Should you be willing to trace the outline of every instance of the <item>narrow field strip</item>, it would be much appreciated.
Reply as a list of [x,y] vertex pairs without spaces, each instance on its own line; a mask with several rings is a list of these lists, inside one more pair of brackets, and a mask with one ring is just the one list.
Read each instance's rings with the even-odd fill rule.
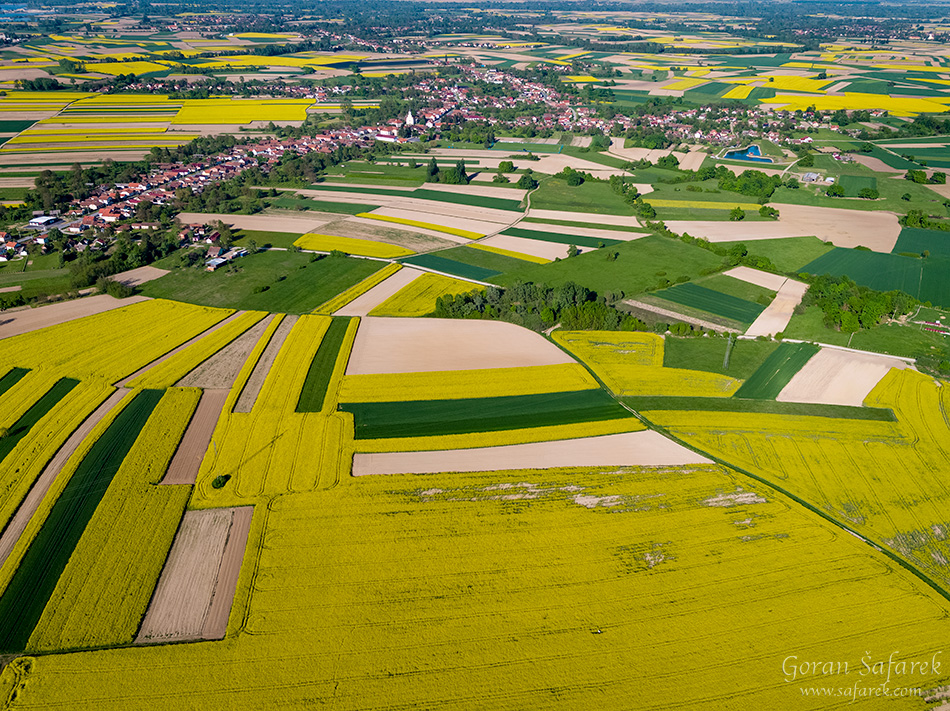
[[28,369],[13,367],[0,379],[0,397],[2,397],[6,392],[20,381],[29,371]]
[[434,254],[421,254],[403,259],[403,263],[413,265],[451,276],[455,276],[480,281],[485,281],[493,276],[497,276],[500,272],[482,267],[467,264]]
[[546,231],[514,227],[503,230],[502,235],[567,245],[575,245],[579,247],[585,247],[596,248],[604,246],[613,246],[621,243],[621,240],[591,237],[577,234],[564,234]]
[[[66,566],[28,644],[29,651],[48,651],[128,644],[132,642],[147,608],[190,494],[189,487],[156,487],[175,450],[198,400],[199,392],[193,389],[171,389],[166,392],[124,460],[89,522]],[[148,525],[143,525],[143,512],[147,512]]]
[[387,402],[342,403],[339,409],[352,413],[355,420],[355,439],[377,439],[473,433],[508,429],[537,427],[622,418],[628,412],[600,388],[577,391],[483,398]]
[[411,372],[399,374],[381,374],[349,375],[344,378],[339,396],[340,402],[350,403],[367,402],[405,402],[427,400],[453,400],[576,391],[600,388],[598,384],[581,364],[571,363],[520,368],[507,368],[434,372]]
[[333,313],[334,316],[365,316],[382,303],[391,298],[402,289],[407,287],[418,278],[422,277],[425,273],[419,270],[411,268],[401,268],[384,280],[380,282]]
[[120,300],[105,294],[30,309],[4,315],[3,323],[0,327],[0,339],[21,335],[37,330],[65,323],[72,320],[101,313],[146,300],[146,298],[135,296]]
[[[285,315],[277,326],[272,325],[262,339],[266,338],[267,342],[246,381],[240,389],[233,411],[239,413],[250,413],[257,399],[262,387],[278,354],[286,339],[297,322],[298,317],[294,315]],[[254,359],[254,352],[248,357],[248,363]],[[237,387],[241,378],[240,374],[236,382]],[[260,342],[254,351],[261,347]]]
[[432,230],[470,239],[478,239],[485,236],[484,234],[422,221],[399,217],[392,217],[385,215],[363,212],[365,213],[357,213],[357,217],[395,223]]
[[0,439],[0,464],[11,453],[16,446],[43,417],[49,412],[74,388],[79,384],[78,380],[64,378],[59,380],[16,421],[7,430]]
[[229,390],[233,385],[247,358],[275,318],[275,315],[269,315],[256,323],[227,345],[199,365],[175,384],[179,387],[190,387]]
[[312,233],[308,233],[303,235],[293,243],[303,249],[323,252],[340,251],[348,254],[388,259],[412,255],[413,251],[400,246],[371,240]]
[[547,258],[531,254],[514,251],[486,243],[475,243],[470,245],[473,248],[537,264],[547,264],[554,260]]
[[387,279],[397,272],[402,268],[400,264],[388,264],[371,275],[319,306],[313,313],[317,315],[331,315]]
[[319,347],[310,364],[306,379],[295,409],[296,412],[320,412],[323,408],[329,385],[346,332],[349,325],[349,319],[344,317],[333,317],[332,321],[320,343]]
[[0,650],[7,652],[24,651],[34,629],[53,593],[62,572],[109,485],[161,397],[163,392],[146,390],[139,393],[121,413],[83,459],[52,507],[42,526],[29,546],[0,598]]
[[653,292],[653,296],[669,302],[698,309],[706,312],[742,323],[751,324],[764,311],[765,307],[750,301],[709,289],[690,282],[686,282],[657,292]]
[[201,392],[200,400],[179,442],[161,482],[164,485],[193,485],[196,480],[201,464],[211,442],[215,427],[228,399],[229,390],[207,389]]
[[812,344],[800,343],[781,343],[776,350],[771,353],[762,364],[743,384],[734,394],[735,398],[775,399],[789,383],[797,372],[802,369],[809,360],[819,352],[820,348]]
[[631,433],[549,442],[472,449],[387,453],[358,453],[354,455],[353,476],[408,473],[423,474],[508,470],[513,468],[530,470],[560,467],[663,466],[678,466],[690,464],[709,464],[709,460],[653,431],[640,431]]
[[368,315],[384,317],[421,317],[434,312],[437,300],[444,296],[461,294],[484,289],[480,285],[427,272],[421,275],[388,299],[371,310]]

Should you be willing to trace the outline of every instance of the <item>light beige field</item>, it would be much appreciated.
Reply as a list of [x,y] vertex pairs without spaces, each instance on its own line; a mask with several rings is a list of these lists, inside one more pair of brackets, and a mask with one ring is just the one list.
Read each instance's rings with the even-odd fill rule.
[[636,217],[632,216],[613,215],[555,210],[547,210],[533,208],[527,211],[527,216],[544,220],[571,221],[586,223],[590,226],[604,225],[608,226],[613,225],[618,226],[641,227]]
[[226,403],[229,393],[228,389],[205,389],[202,393],[199,403],[160,484],[167,485],[194,485],[201,463],[210,445],[216,424]]
[[772,301],[750,326],[745,335],[750,336],[772,336],[785,330],[793,315],[795,307],[799,304],[808,288],[807,284],[790,279],[785,279]]
[[249,355],[275,316],[269,315],[254,325],[226,346],[199,365],[176,384],[180,387],[192,387],[230,390]]
[[498,231],[511,224],[521,216],[516,213],[509,213],[510,217],[506,222],[502,223],[479,220],[464,215],[464,211],[458,211],[462,214],[456,216],[440,212],[423,211],[412,208],[403,209],[388,207],[381,207],[369,213],[404,219],[419,221],[451,228],[484,234],[490,234]]
[[186,511],[136,640],[137,644],[160,643],[178,641],[223,638],[225,630],[240,562],[234,551],[243,553],[253,508],[243,507],[239,509],[209,509],[197,511]]
[[866,397],[891,368],[904,369],[910,367],[906,361],[890,357],[824,347],[799,370],[775,399],[782,402],[816,403],[840,405],[862,406]]
[[772,206],[780,211],[779,221],[760,222],[702,221],[668,221],[667,225],[672,232],[681,233],[686,232],[695,237],[701,237],[713,242],[768,239],[802,236],[814,236],[840,247],[864,246],[874,251],[887,253],[893,249],[901,229],[896,214],[884,211],[870,212],[854,210],[773,203]]
[[417,269],[404,267],[397,272],[341,308],[332,315],[337,316],[365,316],[375,308],[393,296],[403,288],[425,273]]
[[159,278],[169,273],[169,271],[151,266],[143,266],[134,269],[119,273],[110,278],[113,280],[131,287],[135,287],[145,283]]
[[0,567],[6,561],[30,520],[36,512],[45,496],[67,462],[96,425],[124,398],[132,395],[132,390],[118,390],[111,395],[78,427],[57,452],[41,473],[13,517],[0,537]]
[[549,365],[575,362],[569,356],[538,334],[513,324],[495,321],[438,319],[411,319],[367,317],[361,320],[346,374],[422,372]]
[[[424,228],[396,223],[385,223],[367,218],[353,217],[347,219],[347,223],[357,225],[368,228],[382,224],[385,224],[387,228],[404,231],[407,233],[422,235],[428,239],[437,238],[443,241],[458,244],[467,244],[471,241],[467,238]],[[394,241],[392,242],[408,248],[414,248],[409,245]],[[339,232],[343,236],[357,236],[351,234],[348,232]],[[451,246],[446,243],[441,246]]]
[[570,227],[562,225],[528,222],[522,222],[517,224],[518,229],[550,232],[559,234],[585,236],[589,237],[622,241],[629,241],[641,238],[647,234],[614,230],[583,227]]
[[663,465],[668,466],[709,463],[707,459],[651,430],[636,432],[547,442],[468,449],[412,452],[358,453],[354,455],[353,476],[383,474],[493,471],[512,469],[540,469],[558,467],[590,466],[594,467]]
[[280,214],[237,215],[218,213],[200,213],[182,212],[176,218],[181,224],[202,223],[207,223],[218,220],[235,228],[260,231],[276,231],[289,233],[302,234],[309,232],[319,232],[321,226],[334,219],[338,219],[339,215],[322,214],[318,216],[309,215],[305,216],[298,216],[291,213]]
[[469,241],[456,236],[395,223],[389,223],[357,217],[347,217],[343,219],[328,223],[321,228],[321,234],[336,235],[384,242],[401,246],[416,252],[423,252],[450,247],[458,243],[465,243]]
[[215,324],[208,329],[148,364],[138,370],[115,384],[118,387],[123,387],[141,375],[156,367],[166,360],[213,333],[246,312],[236,312]]
[[117,299],[106,294],[102,294],[40,307],[6,312],[0,315],[0,339],[18,335],[80,318],[97,314],[143,301],[148,300],[145,296],[134,296],[123,299]]
[[247,413],[251,411],[281,347],[298,319],[297,315],[286,315],[273,333],[269,342],[254,368],[238,399],[234,412]]
[[788,279],[785,277],[745,266],[739,266],[723,272],[726,275],[777,292]]
[[10,286],[0,288],[0,293],[8,293],[17,292],[22,290],[22,285],[16,285]]
[[[507,235],[497,235],[478,242],[480,244],[513,251],[546,259],[553,261],[557,258],[566,258],[569,250],[569,245]],[[595,250],[595,248],[578,246],[578,251],[582,253]]]

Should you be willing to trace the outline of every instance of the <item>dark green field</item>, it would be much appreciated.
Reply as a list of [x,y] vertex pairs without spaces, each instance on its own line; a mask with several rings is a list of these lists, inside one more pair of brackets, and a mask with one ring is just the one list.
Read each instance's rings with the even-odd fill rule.
[[759,399],[775,399],[798,371],[820,350],[818,346],[804,343],[781,343],[776,349],[746,381],[732,397],[738,398]]
[[681,338],[666,336],[664,346],[664,366],[718,373],[739,379],[745,379],[752,375],[772,352],[777,348],[777,343],[770,341],[736,340],[731,350],[728,368],[723,368],[724,358],[727,346],[727,338]]
[[367,439],[472,433],[597,421],[627,417],[629,413],[600,388],[582,391],[506,397],[402,402],[367,403],[345,403],[339,408],[355,415],[355,439]]
[[904,227],[901,231],[897,242],[892,251],[893,254],[909,253],[922,254],[927,251],[930,256],[943,257],[950,257],[950,232],[943,231]]
[[25,376],[30,371],[27,369],[15,367],[9,370],[0,380],[0,397],[5,393]]
[[702,310],[712,314],[743,323],[752,323],[765,308],[759,304],[716,291],[693,283],[687,282],[654,293],[653,295],[664,300]]
[[67,563],[94,512],[126,456],[165,391],[144,390],[121,412],[92,447],[69,480],[25,554],[0,599],[0,652],[9,653],[24,650],[32,632],[50,598]]
[[[208,306],[302,314],[310,312],[323,303],[379,270],[383,263],[370,260],[341,257],[329,257],[310,263],[310,255],[276,251],[267,251],[241,258],[232,263],[238,271],[231,274],[226,266],[213,273],[200,268],[178,269],[159,279],[143,285],[141,293],[157,298],[165,298]],[[254,293],[255,288],[268,287],[265,291]]]
[[465,205],[512,211],[522,212],[519,200],[491,197],[419,188],[410,193],[411,197]]
[[428,254],[416,255],[400,260],[405,263],[414,264],[445,273],[466,278],[484,281],[501,274],[521,267],[525,261],[490,252],[474,249],[465,245],[441,251],[436,254]]
[[345,317],[334,317],[310,365],[307,376],[296,407],[296,412],[320,412],[323,407],[328,387],[350,319]]
[[[873,408],[807,403],[778,402],[774,400],[760,400],[717,397],[674,397],[646,396],[644,397],[626,397],[621,399],[628,405],[639,412],[681,410],[711,412],[752,412],[766,414],[777,414],[877,421],[896,421],[893,410],[882,408]],[[821,424],[816,422],[816,430],[820,429]]]
[[[61,401],[80,381],[65,378],[60,380],[36,402],[14,423],[8,429],[4,436],[0,438],[0,463],[6,457],[39,420]],[[0,387],[4,383],[0,381]]]
[[512,227],[505,230],[502,234],[507,235],[555,243],[596,248],[602,246],[612,246],[622,243],[617,240],[565,234]]
[[874,190],[878,189],[877,179],[873,176],[841,175],[837,181],[844,191],[846,197],[859,197],[859,192],[866,187]]

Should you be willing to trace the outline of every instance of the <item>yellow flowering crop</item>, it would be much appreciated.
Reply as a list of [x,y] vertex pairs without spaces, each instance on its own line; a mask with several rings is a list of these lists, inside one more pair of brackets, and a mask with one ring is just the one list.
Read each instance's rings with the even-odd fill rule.
[[450,294],[455,295],[485,289],[482,286],[438,274],[426,272],[414,280],[370,312],[370,316],[401,317],[421,317],[433,312],[439,297]]
[[336,250],[350,254],[391,259],[412,254],[413,251],[399,246],[377,241],[312,233],[308,233],[303,235],[293,243],[303,249],[328,252]]
[[552,332],[553,340],[590,365],[621,365],[662,366],[664,357],[664,339],[657,334],[638,332],[587,331],[572,331],[556,330]]
[[541,257],[524,253],[479,243],[474,243],[468,246],[477,249],[537,264],[549,264],[551,260]]

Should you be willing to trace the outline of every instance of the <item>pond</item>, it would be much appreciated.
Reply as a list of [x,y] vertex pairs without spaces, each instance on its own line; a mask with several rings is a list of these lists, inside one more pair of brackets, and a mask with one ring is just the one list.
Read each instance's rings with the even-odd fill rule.
[[724,158],[732,160],[743,160],[756,162],[771,163],[774,161],[770,158],[762,157],[760,149],[757,145],[752,145],[744,150],[731,150],[725,153]]

